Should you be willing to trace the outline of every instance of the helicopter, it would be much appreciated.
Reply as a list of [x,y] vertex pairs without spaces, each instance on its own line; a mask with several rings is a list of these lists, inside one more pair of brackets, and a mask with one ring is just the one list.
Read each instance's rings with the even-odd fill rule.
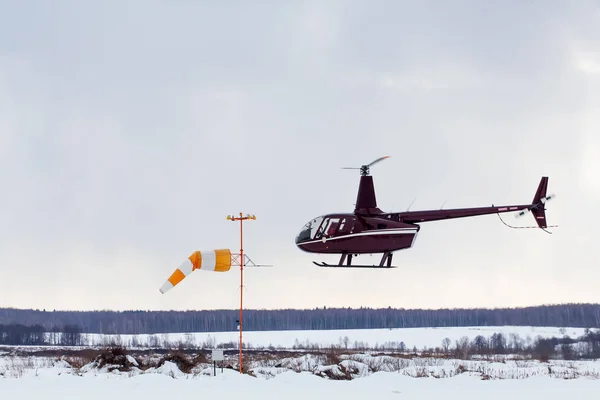
[[[378,208],[375,193],[373,178],[370,174],[370,167],[390,157],[383,156],[370,163],[359,167],[346,167],[342,169],[360,169],[360,180],[354,213],[332,213],[315,217],[305,224],[295,239],[296,246],[303,252],[325,254],[341,254],[338,264],[312,261],[318,267],[365,268],[397,268],[391,264],[394,251],[412,248],[421,228],[420,223],[493,214],[498,214],[516,211],[516,217],[522,217],[530,211],[538,225],[527,228],[540,228],[548,233],[545,209],[545,204],[556,196],[547,194],[548,177],[542,177],[531,203],[529,204],[468,208],[394,212],[387,213]],[[352,258],[361,254],[383,254],[378,265],[352,265]],[[505,225],[514,228],[523,228],[508,225],[503,221]]]

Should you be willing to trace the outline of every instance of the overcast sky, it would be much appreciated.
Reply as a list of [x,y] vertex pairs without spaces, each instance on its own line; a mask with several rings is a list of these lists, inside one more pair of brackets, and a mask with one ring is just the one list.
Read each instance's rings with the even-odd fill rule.
[[[3,1],[0,10],[0,307],[63,309],[206,309],[239,307],[239,270],[221,274],[197,271],[164,296],[157,289],[192,251],[239,247],[238,225],[226,220],[227,214],[254,213],[258,219],[245,224],[245,249],[254,261],[275,267],[245,270],[246,308],[380,307],[497,307],[569,302],[599,302],[600,259],[597,210],[600,198],[600,2],[596,1],[253,1],[112,1],[98,2],[65,1],[43,2]],[[548,224],[559,224],[551,236],[538,229],[508,229],[495,215],[424,224],[413,249],[395,253],[395,270],[319,269],[311,260],[336,262],[339,257],[302,253],[293,240],[307,220],[327,212],[353,211],[359,179],[359,172],[340,170],[344,166],[359,166],[383,155],[392,157],[372,168],[379,207],[386,210],[427,209],[531,202],[541,176],[549,176],[549,192],[558,196],[547,208]],[[530,227],[535,219],[505,215],[508,223]],[[362,262],[378,262],[378,256],[362,256]]]

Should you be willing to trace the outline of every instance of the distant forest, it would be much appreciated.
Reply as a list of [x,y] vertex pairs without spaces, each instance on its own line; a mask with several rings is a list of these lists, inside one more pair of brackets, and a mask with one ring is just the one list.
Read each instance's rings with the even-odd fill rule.
[[[293,309],[267,310],[244,310],[244,331],[290,330],[319,330],[433,327],[480,326],[542,326],[600,328],[600,304],[564,304],[514,308],[490,309],[447,309],[429,310],[425,309],[321,308],[301,310]],[[0,326],[36,327],[31,332],[74,332],[109,334],[141,334],[236,331],[239,310],[157,311],[55,311],[24,309],[0,308]]]

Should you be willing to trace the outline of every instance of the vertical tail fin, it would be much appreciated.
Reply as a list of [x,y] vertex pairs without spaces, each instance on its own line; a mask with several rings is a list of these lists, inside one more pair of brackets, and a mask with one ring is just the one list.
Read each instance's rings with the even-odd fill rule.
[[545,203],[547,199],[547,195],[548,177],[542,177],[532,202],[532,206],[531,211],[534,217],[539,228],[547,228],[547,224],[545,212]]
[[548,181],[548,177],[542,177],[534,197],[532,203],[534,205],[539,203],[542,199],[546,197],[547,191]]

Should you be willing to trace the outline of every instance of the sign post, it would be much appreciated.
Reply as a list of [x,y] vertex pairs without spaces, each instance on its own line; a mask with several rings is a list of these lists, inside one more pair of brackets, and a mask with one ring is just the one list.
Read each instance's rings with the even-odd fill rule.
[[224,354],[222,349],[212,349],[212,355],[213,367],[214,375],[212,376],[216,376],[216,363],[217,361],[221,361],[221,363],[224,359]]

